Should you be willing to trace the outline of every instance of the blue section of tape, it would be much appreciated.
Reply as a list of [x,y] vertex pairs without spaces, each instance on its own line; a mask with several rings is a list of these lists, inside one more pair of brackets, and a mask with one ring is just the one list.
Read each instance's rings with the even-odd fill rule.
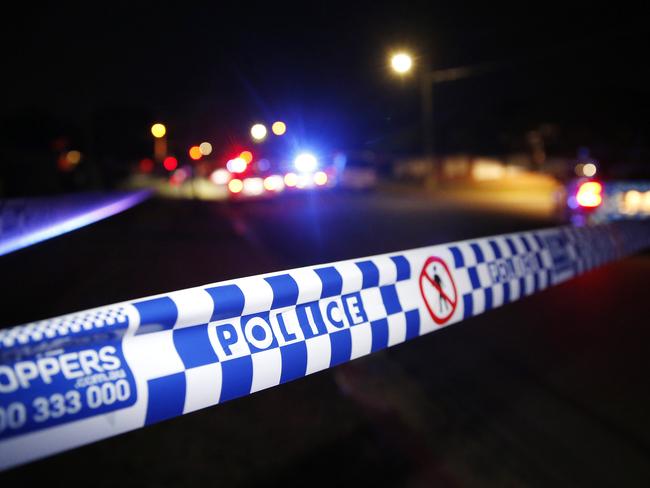
[[237,358],[222,362],[222,386],[220,398],[220,402],[224,402],[233,399],[249,394],[252,386],[253,371],[252,356],[244,356]]
[[477,243],[471,243],[470,246],[473,251],[475,255],[476,261],[478,263],[483,263],[485,260],[484,255],[480,247]]
[[283,383],[306,376],[307,360],[307,350],[306,343],[301,341],[281,347],[282,367],[280,382]]
[[396,291],[395,285],[387,285],[380,287],[380,290],[382,298],[386,311],[388,315],[394,314],[403,311]]
[[518,252],[514,244],[514,243],[510,237],[506,237],[505,240],[507,244],[511,254],[513,256],[518,254]]
[[331,354],[330,367],[349,361],[351,354],[351,334],[349,329],[346,329],[337,331],[330,334],[331,350]]
[[185,397],[186,383],[185,373],[179,373],[155,379],[148,380],[148,401],[145,425],[148,425],[181,415],[183,412]]
[[371,351],[374,352],[386,348],[388,345],[389,332],[388,327],[388,322],[386,318],[384,318],[371,322],[372,339],[371,346]]
[[395,263],[397,271],[397,281],[401,281],[410,279],[411,275],[410,265],[408,261],[405,256],[397,255],[399,256],[391,256],[391,260]]
[[468,272],[470,279],[471,284],[473,289],[477,289],[481,288],[481,286],[479,278],[477,271],[475,267],[470,267],[469,269],[468,267]]
[[487,288],[484,290],[485,298],[485,311],[489,310],[493,308],[493,293],[491,288]]
[[321,280],[322,286],[322,291],[321,298],[325,298],[340,295],[342,288],[342,277],[335,267],[331,266],[320,268],[314,270]]
[[237,285],[232,284],[230,285],[223,285],[204,289],[211,297],[214,303],[214,308],[211,321],[215,321],[227,319],[240,316],[244,309],[245,299],[243,292]]
[[460,268],[464,267],[464,259],[461,250],[456,246],[450,246],[449,249],[453,255],[455,268]]
[[405,313],[406,319],[406,340],[412,339],[420,335],[420,317],[418,308],[413,310],[410,310]]
[[371,261],[363,261],[355,263],[362,273],[362,287],[364,289],[378,286],[379,282],[379,271],[376,265]]
[[271,287],[273,292],[273,296],[272,309],[286,307],[295,305],[298,300],[299,290],[296,281],[288,274],[284,274],[265,278]]
[[498,245],[495,241],[491,240],[490,239],[489,244],[492,249],[496,259],[500,259],[502,258],[502,254],[500,249]]
[[218,362],[218,358],[210,342],[208,335],[208,324],[178,329],[173,331],[173,339],[175,348],[184,364],[185,368],[191,368],[213,363]]
[[472,316],[473,316],[473,300],[472,293],[468,293],[463,295],[464,314],[464,318],[468,318]]
[[133,306],[138,310],[140,317],[140,325],[138,328],[137,334],[145,333],[160,330],[172,329],[177,319],[178,311],[175,303],[170,297],[160,297],[152,299],[133,303]]

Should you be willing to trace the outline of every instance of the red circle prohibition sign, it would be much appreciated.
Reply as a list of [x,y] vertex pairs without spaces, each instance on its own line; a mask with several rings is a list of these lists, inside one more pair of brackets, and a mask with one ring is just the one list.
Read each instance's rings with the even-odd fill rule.
[[[447,322],[453,314],[456,308],[458,300],[458,296],[457,289],[447,264],[441,258],[434,256],[430,256],[424,263],[419,279],[419,287],[425,304],[432,318],[437,324],[441,325]],[[429,276],[426,271],[428,266],[433,263],[439,263],[448,277],[450,283],[453,290],[453,297],[450,297],[449,290],[445,291],[442,285],[446,283],[442,281],[439,276]],[[427,298],[423,285],[425,281],[429,282],[439,294],[439,301],[441,312],[445,305],[449,308],[449,312],[445,314],[440,313],[436,313],[432,305],[433,297]]]

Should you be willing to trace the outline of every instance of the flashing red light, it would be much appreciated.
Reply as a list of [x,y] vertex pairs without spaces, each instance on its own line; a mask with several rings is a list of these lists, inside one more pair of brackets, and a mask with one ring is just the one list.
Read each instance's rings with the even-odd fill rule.
[[597,208],[602,202],[602,184],[596,181],[588,181],[581,184],[578,189],[576,196],[576,200],[579,205],[584,208]]
[[176,169],[178,165],[178,162],[176,158],[172,156],[169,156],[164,159],[163,164],[164,168],[169,171],[172,171]]
[[149,173],[153,172],[154,164],[153,160],[147,158],[143,158],[139,163],[139,168],[142,173]]

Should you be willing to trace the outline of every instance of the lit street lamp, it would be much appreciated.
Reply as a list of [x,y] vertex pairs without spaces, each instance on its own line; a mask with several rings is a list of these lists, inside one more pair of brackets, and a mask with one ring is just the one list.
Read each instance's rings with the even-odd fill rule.
[[161,123],[154,123],[151,128],[151,132],[155,139],[156,138],[162,138],[165,136],[166,132],[166,126]]
[[391,60],[391,66],[394,71],[399,74],[403,74],[408,73],[412,69],[413,65],[413,60],[411,56],[407,53],[403,52],[399,52],[392,55]]
[[[425,157],[431,168],[437,183],[442,183],[442,168],[440,164],[436,164],[434,156],[433,119],[433,85],[440,82],[451,81],[491,71],[494,67],[494,63],[486,63],[481,65],[460,67],[441,70],[431,70],[426,67],[430,64],[420,56],[418,64],[426,68],[418,70],[422,126],[422,138]],[[414,67],[413,57],[404,51],[391,55],[390,64],[393,71],[399,75],[408,74]]]
[[151,128],[151,132],[154,138],[154,157],[156,161],[160,162],[164,160],[167,155],[167,142],[166,135],[167,131],[165,125],[161,123],[154,123]]

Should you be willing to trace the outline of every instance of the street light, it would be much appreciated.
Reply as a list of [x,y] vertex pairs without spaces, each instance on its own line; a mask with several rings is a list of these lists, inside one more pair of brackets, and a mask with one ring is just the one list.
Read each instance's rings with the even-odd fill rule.
[[[422,134],[423,150],[427,161],[438,184],[442,183],[442,169],[440,164],[436,164],[434,157],[433,110],[433,86],[437,83],[453,81],[468,77],[487,73],[492,71],[498,66],[494,63],[487,63],[471,66],[465,66],[439,70],[430,70],[427,58],[419,54],[417,75],[420,94],[420,106],[422,121]],[[403,75],[413,70],[413,57],[404,51],[400,51],[393,54],[390,58],[391,68],[396,74]]]
[[164,124],[160,123],[156,123],[152,125],[151,130],[152,135],[156,138],[161,138],[165,136],[166,132],[166,128]]
[[399,52],[392,55],[390,60],[391,66],[394,71],[399,74],[405,74],[412,70],[413,65],[413,61],[412,56],[405,52]]
[[[436,166],[433,153],[433,103],[432,92],[433,72],[427,72],[426,68],[417,70],[417,74],[420,94],[420,106],[422,122],[422,135],[423,151],[427,162],[430,166],[433,174],[438,177]],[[413,70],[413,57],[405,51],[400,51],[393,54],[390,58],[391,69],[400,76],[408,73]],[[420,62],[419,64],[426,67],[427,62]]]
[[161,123],[156,123],[151,126],[151,133],[154,138],[154,156],[155,160],[159,162],[163,161],[167,154],[167,140],[165,136],[167,131],[165,125]]

